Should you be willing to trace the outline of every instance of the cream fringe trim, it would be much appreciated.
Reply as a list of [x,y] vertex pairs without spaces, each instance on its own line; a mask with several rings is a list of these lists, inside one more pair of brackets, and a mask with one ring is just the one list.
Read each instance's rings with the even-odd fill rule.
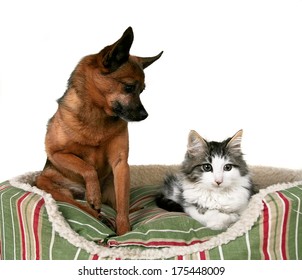
[[243,213],[239,220],[225,231],[211,238],[207,241],[201,244],[197,244],[189,246],[175,246],[164,248],[150,248],[152,249],[127,248],[123,247],[119,248],[111,248],[103,247],[87,240],[71,229],[71,228],[62,215],[58,210],[56,202],[51,195],[31,185],[39,172],[32,172],[14,178],[10,180],[10,184],[15,187],[40,195],[45,201],[45,207],[54,230],[63,238],[73,245],[86,251],[91,254],[97,254],[101,258],[109,258],[113,259],[117,258],[126,259],[162,259],[171,258],[180,255],[186,255],[211,249],[225,244],[243,235],[249,231],[257,220],[260,215],[263,208],[262,199],[268,194],[277,191],[284,190],[297,185],[302,184],[302,181],[298,181],[290,183],[286,183],[276,184],[263,189],[257,194],[252,197],[247,208]]

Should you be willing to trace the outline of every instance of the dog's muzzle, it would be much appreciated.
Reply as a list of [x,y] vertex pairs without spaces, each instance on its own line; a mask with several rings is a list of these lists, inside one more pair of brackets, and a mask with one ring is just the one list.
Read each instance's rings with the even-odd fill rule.
[[125,120],[126,121],[141,121],[147,118],[148,116],[149,115],[141,103],[140,105],[133,107],[135,106],[124,106],[119,102],[115,102],[113,105],[112,109],[113,111],[116,115],[117,116]]

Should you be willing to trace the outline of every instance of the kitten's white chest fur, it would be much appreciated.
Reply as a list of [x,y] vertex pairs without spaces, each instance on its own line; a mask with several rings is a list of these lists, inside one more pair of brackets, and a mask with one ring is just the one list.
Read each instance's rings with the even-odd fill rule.
[[[187,182],[185,187],[183,191],[183,197],[187,204],[191,204],[201,208],[214,209],[218,210],[221,212],[228,213],[235,212],[239,214],[244,210],[246,206],[250,196],[249,190],[242,187],[242,185],[238,186],[235,185],[222,189],[222,187],[215,187],[209,188],[201,183],[197,184],[195,183]],[[242,181],[249,180],[246,179]]]

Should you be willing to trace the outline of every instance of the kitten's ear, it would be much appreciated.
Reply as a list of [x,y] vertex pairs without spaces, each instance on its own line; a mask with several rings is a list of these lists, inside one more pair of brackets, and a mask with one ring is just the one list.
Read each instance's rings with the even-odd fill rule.
[[207,145],[206,141],[195,131],[193,130],[191,130],[189,134],[187,148],[187,153],[190,155],[194,156],[202,153]]
[[241,143],[243,131],[242,129],[240,130],[231,138],[230,139],[227,145],[227,147],[232,149],[236,151],[241,151]]

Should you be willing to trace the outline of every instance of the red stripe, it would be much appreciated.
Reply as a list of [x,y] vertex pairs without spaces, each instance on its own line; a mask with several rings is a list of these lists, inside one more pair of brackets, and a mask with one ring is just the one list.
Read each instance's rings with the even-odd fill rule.
[[92,260],[98,260],[98,258],[99,258],[97,254],[94,254],[92,258]]
[[281,193],[280,192],[276,192],[283,201],[285,205],[283,221],[281,238],[281,251],[282,257],[285,261],[287,259],[286,250],[286,240],[287,236],[286,234],[288,221],[289,215],[289,207],[290,207],[288,199]]
[[269,213],[268,208],[265,202],[263,201],[264,206],[263,213],[263,244],[262,251],[263,249],[264,259],[266,260],[270,259],[269,257],[268,250],[268,246],[269,228]]
[[200,258],[200,260],[206,260],[206,256],[205,251],[201,251],[203,252],[199,252]]
[[34,211],[33,224],[34,235],[35,243],[36,256],[36,260],[39,260],[40,258],[40,250],[39,233],[39,220],[41,209],[41,208],[44,204],[44,200],[42,198],[37,204]]
[[21,212],[21,205],[23,201],[30,193],[26,193],[21,197],[20,198],[17,203],[17,208],[19,220],[20,225],[21,237],[21,249],[22,259],[25,260],[26,258],[26,245],[25,235],[24,224]]
[[177,255],[177,260],[183,260],[185,258],[181,255],[179,255],[178,257]]
[[113,240],[109,241],[108,242],[108,246],[121,246],[138,245],[148,247],[157,247],[176,246],[188,246],[196,244],[203,243],[208,240],[199,241],[201,240],[195,240],[188,244],[184,242],[168,241],[160,241],[142,242],[136,241],[120,242]]

